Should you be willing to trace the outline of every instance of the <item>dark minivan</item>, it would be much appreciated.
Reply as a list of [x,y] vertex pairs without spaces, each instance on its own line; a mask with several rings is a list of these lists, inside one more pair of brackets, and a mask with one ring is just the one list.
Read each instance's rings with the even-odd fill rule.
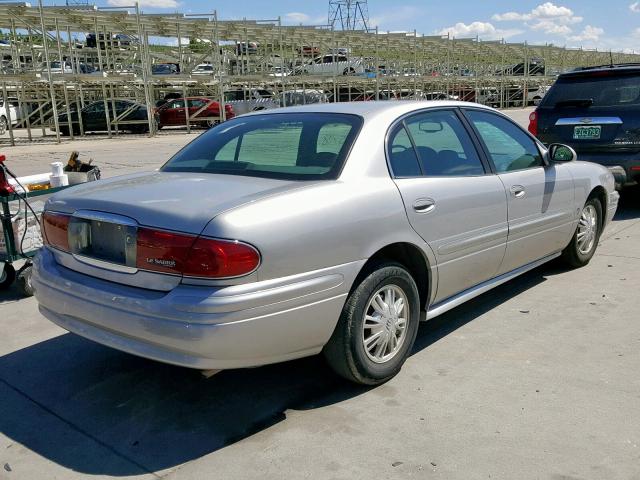
[[546,144],[561,143],[571,145],[582,160],[598,163],[609,168],[615,176],[617,187],[640,183],[640,64],[624,64],[595,67],[588,67],[560,75],[535,111],[530,116],[529,131]]

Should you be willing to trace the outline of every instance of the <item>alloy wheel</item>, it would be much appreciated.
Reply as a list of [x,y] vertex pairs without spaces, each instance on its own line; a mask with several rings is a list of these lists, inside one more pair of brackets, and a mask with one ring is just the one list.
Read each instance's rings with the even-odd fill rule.
[[395,285],[385,285],[372,295],[365,310],[362,336],[365,352],[368,358],[375,363],[385,363],[394,357],[400,350],[406,338],[408,321],[410,317],[409,306],[406,294],[401,288]]

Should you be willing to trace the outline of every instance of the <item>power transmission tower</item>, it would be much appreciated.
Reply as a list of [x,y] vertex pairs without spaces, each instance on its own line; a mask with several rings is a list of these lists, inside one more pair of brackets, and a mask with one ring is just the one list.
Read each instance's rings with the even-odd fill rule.
[[329,6],[328,23],[336,29],[345,30],[361,30],[368,31],[369,25],[369,17],[367,0],[329,0]]

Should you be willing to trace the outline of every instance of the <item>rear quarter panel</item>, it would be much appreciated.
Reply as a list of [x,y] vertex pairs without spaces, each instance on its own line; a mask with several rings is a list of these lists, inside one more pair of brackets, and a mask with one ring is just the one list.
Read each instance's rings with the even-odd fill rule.
[[390,178],[377,178],[358,185],[343,181],[329,181],[260,200],[233,209],[219,215],[208,224],[203,233],[208,236],[237,239],[251,243],[261,252],[262,263],[258,271],[258,280],[272,279],[367,259],[384,246],[398,242],[408,242],[417,245],[427,254],[428,247],[409,225],[399,192]]

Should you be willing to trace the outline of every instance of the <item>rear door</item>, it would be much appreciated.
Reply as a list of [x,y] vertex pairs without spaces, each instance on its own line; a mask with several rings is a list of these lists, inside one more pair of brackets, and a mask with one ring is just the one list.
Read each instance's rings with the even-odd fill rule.
[[544,143],[562,143],[570,145],[580,154],[607,153],[620,153],[640,150],[640,69],[625,71],[615,70],[607,71],[581,72],[560,77],[544,98],[538,109],[538,135]]
[[503,184],[497,176],[491,173],[483,161],[455,109],[427,110],[411,116],[396,125],[391,133],[387,149],[391,171],[402,196],[410,223],[415,230],[430,246],[437,257],[438,283],[435,302],[443,300],[495,276],[505,253],[508,229],[506,196]]
[[505,273],[561,250],[568,244],[574,228],[574,183],[567,164],[546,164],[534,139],[511,120],[491,111],[469,109],[465,109],[465,114],[475,129],[507,193],[509,232],[506,254],[499,273]]

